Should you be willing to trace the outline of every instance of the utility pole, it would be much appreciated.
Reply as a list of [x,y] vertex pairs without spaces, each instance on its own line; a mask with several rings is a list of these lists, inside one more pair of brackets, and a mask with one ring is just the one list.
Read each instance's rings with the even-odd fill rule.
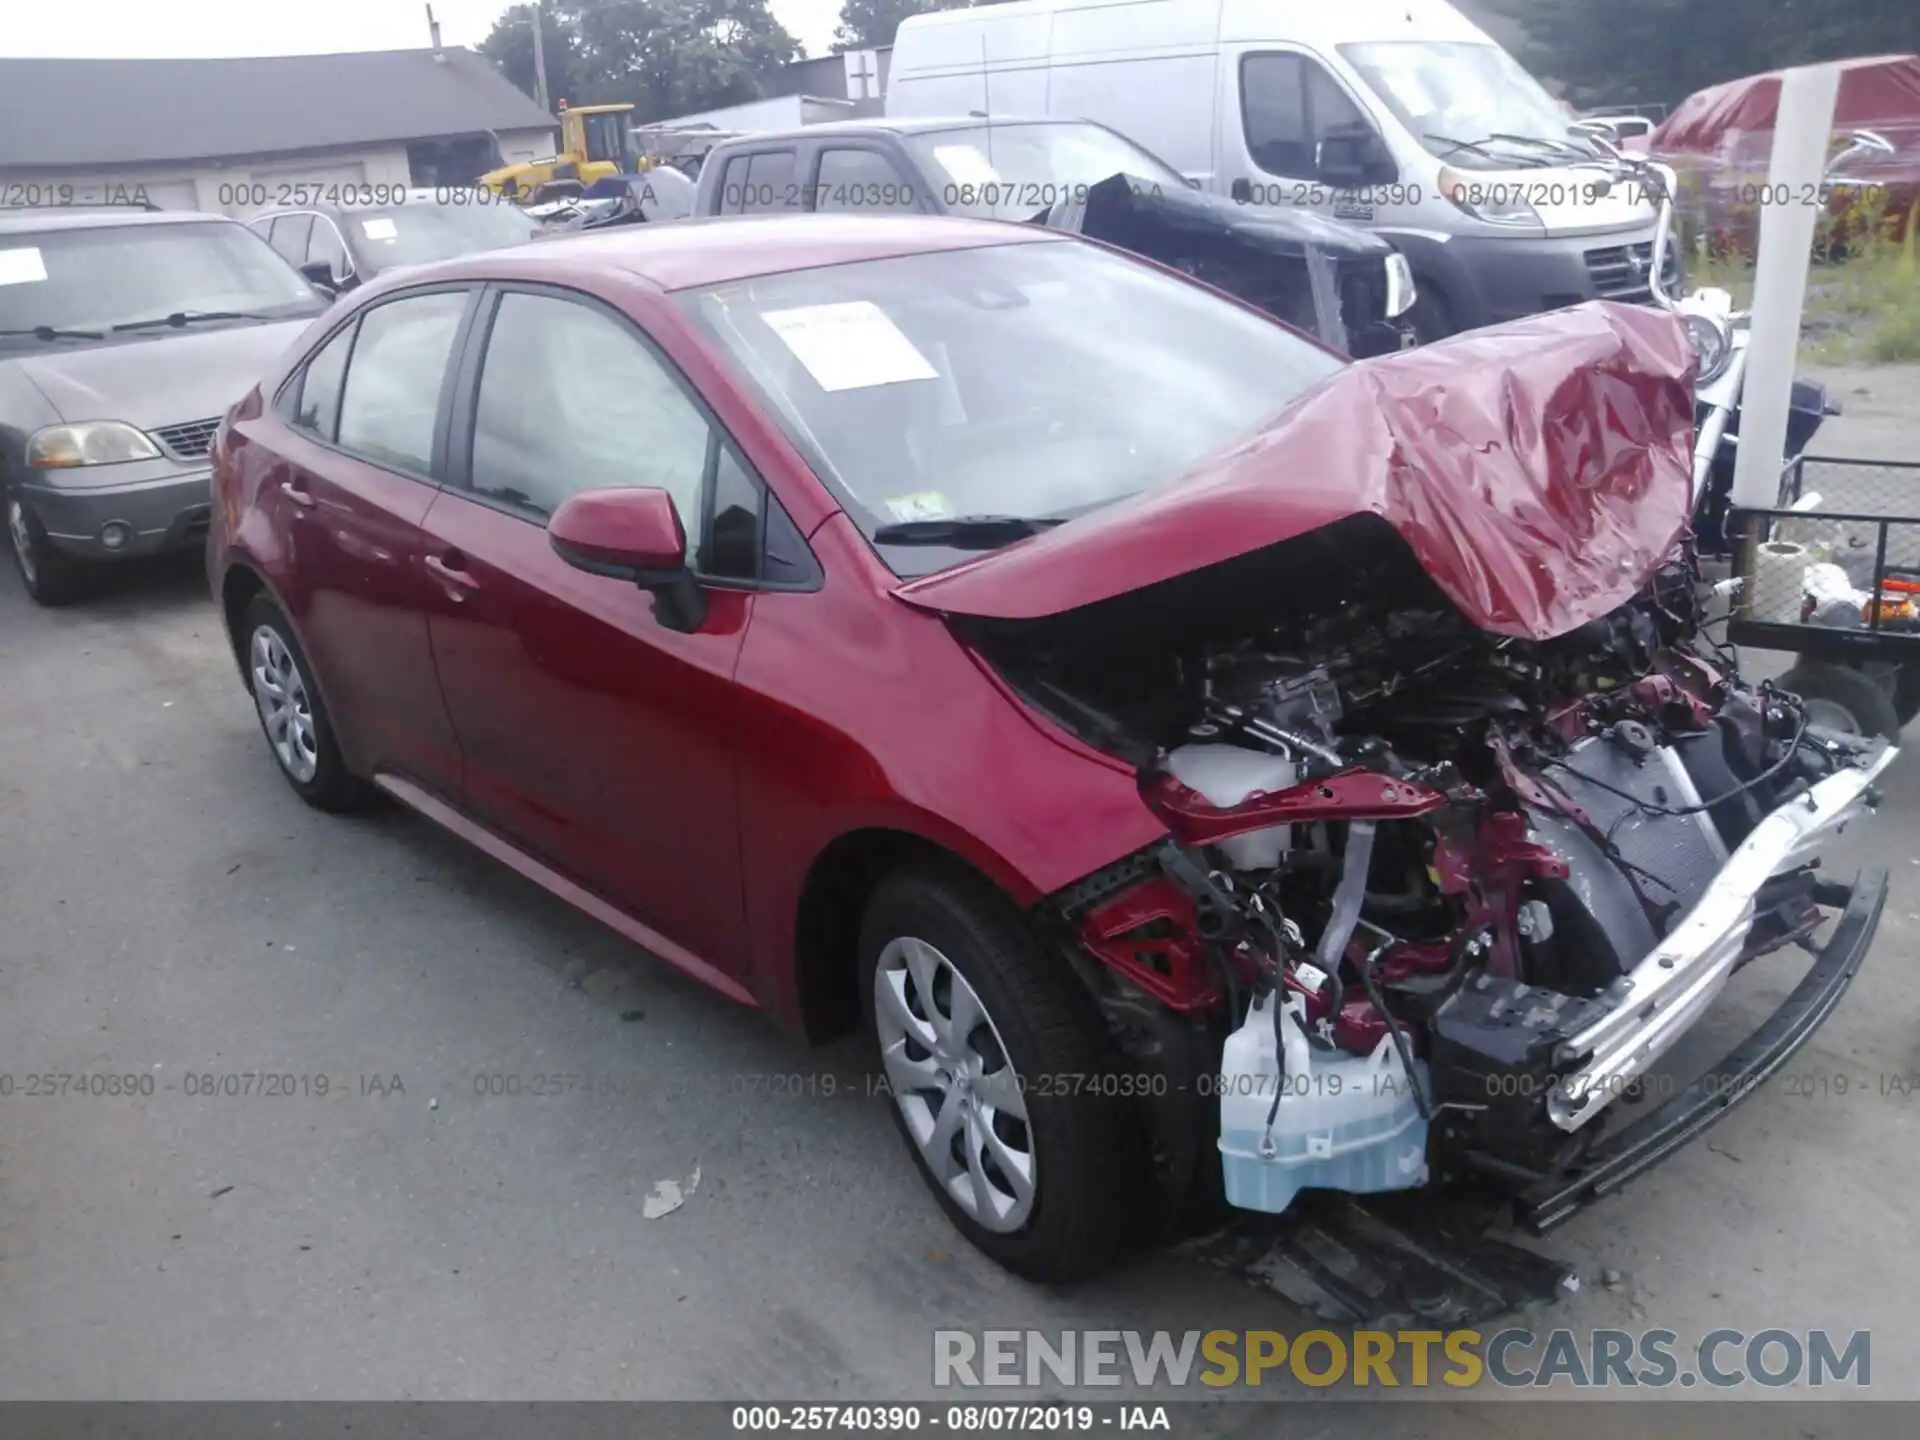
[[528,8],[531,16],[535,91],[535,101],[544,112],[553,113],[548,88],[543,45],[541,8],[538,0],[530,0]]

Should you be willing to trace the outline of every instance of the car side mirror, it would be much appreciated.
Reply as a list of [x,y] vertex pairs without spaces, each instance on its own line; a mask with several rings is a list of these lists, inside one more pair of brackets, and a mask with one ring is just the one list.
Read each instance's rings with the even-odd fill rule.
[[1251,203],[1253,196],[1252,188],[1249,180],[1244,177],[1237,177],[1230,184],[1230,198],[1236,202],[1244,204]]
[[299,267],[301,273],[315,288],[331,299],[340,293],[341,285],[334,275],[330,263],[324,260],[307,262]]
[[706,598],[687,563],[685,533],[671,494],[661,488],[637,487],[581,492],[564,501],[547,522],[551,547],[567,563],[586,572],[622,580],[654,594],[656,618],[667,627],[684,633],[697,629],[706,616]]
[[1334,184],[1361,185],[1390,182],[1398,173],[1381,139],[1372,130],[1351,130],[1325,136],[1316,146],[1316,167],[1320,179]]

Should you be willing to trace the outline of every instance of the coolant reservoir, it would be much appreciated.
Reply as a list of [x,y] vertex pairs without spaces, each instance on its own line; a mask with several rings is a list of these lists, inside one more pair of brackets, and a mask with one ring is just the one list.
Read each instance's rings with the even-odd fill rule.
[[1388,1035],[1368,1058],[1312,1048],[1299,1024],[1306,1012],[1297,993],[1286,998],[1284,1066],[1275,1042],[1274,1008],[1280,997],[1271,990],[1251,1007],[1245,1022],[1225,1043],[1220,1078],[1222,1154],[1226,1197],[1236,1207],[1270,1213],[1284,1212],[1303,1188],[1326,1188],[1361,1194],[1419,1187],[1427,1182],[1427,1128],[1412,1085],[1425,1083],[1425,1066],[1415,1059],[1416,1077],[1410,1077]]
[[[1297,782],[1297,768],[1291,758],[1232,745],[1201,743],[1181,747],[1168,754],[1167,769],[1178,782],[1202,795],[1210,804],[1223,809],[1240,805],[1253,795],[1287,789]],[[1241,870],[1270,869],[1278,864],[1280,854],[1291,845],[1291,826],[1282,824],[1217,842],[1233,867]]]

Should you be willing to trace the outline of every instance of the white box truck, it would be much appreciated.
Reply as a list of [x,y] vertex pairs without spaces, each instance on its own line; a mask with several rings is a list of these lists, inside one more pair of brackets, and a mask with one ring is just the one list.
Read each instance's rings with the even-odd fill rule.
[[1097,120],[1139,141],[1206,189],[1249,205],[1306,208],[1374,229],[1407,255],[1419,289],[1413,319],[1424,340],[1594,298],[1647,301],[1655,209],[1634,184],[1601,186],[1601,158],[1569,127],[1570,115],[1507,52],[1445,0],[1353,0],[1326,5],[1279,0],[1014,0],[911,17],[899,27],[885,100],[889,116],[1036,115]]

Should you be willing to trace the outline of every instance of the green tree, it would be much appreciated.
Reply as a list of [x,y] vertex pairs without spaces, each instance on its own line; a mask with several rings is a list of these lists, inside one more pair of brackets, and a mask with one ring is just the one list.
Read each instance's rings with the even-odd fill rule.
[[763,78],[802,56],[798,42],[775,20],[765,0],[579,0],[579,31],[585,87],[596,101],[632,100],[638,121],[656,120],[761,98]]
[[[542,6],[542,36],[551,98],[577,104],[633,102],[638,123],[761,98],[762,78],[802,56],[798,43],[774,18],[765,0],[557,0]],[[526,6],[516,6],[503,15],[480,48],[521,90],[534,94],[531,29]]]
[[1920,5],[1908,0],[1660,0],[1481,0],[1482,7],[1515,22],[1526,35],[1522,58],[1540,76],[1560,82],[1573,103],[1675,103],[1694,92],[1720,82],[1792,65],[1920,48]]
[[[538,98],[534,72],[531,5],[515,5],[504,11],[478,49],[518,88],[532,98]],[[542,39],[550,102],[562,100],[576,101],[574,72],[579,56],[577,17],[568,9],[550,4],[540,7]]]
[[967,8],[978,0],[844,0],[833,42],[834,51],[890,46],[902,21],[913,15],[941,9]]

